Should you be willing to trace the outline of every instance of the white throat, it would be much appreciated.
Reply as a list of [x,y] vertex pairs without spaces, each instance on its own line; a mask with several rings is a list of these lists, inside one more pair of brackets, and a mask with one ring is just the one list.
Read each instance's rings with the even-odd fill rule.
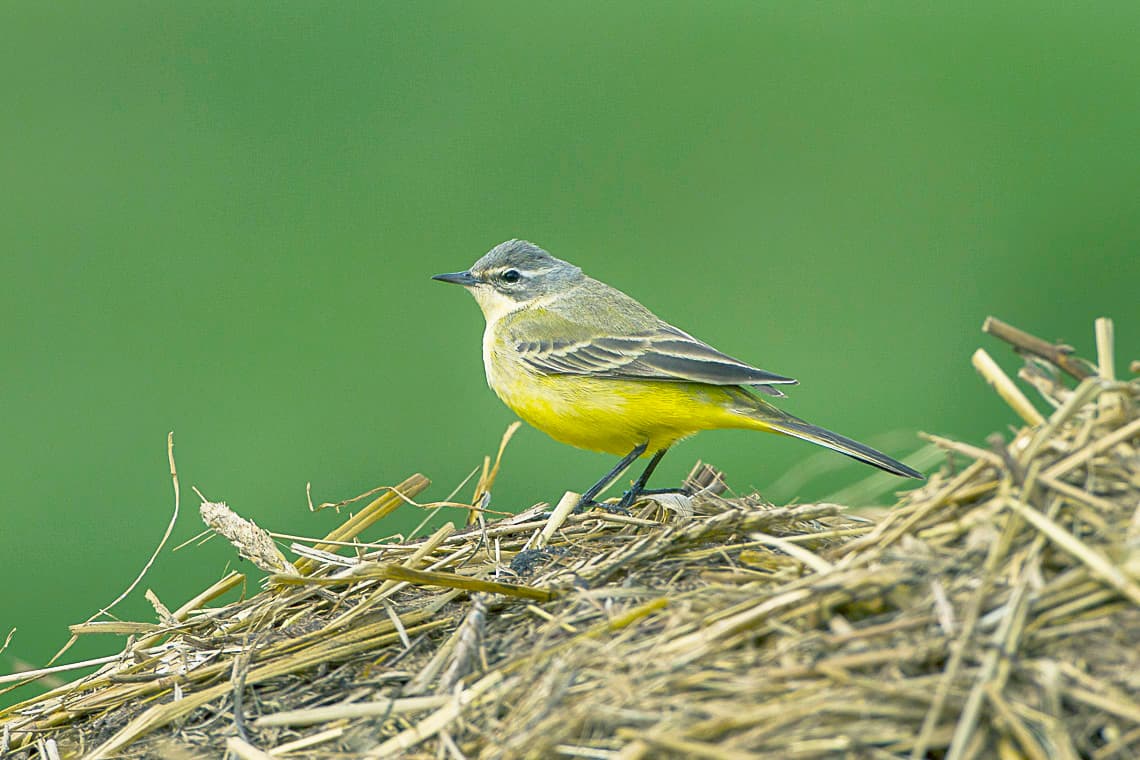
[[506,315],[521,308],[526,305],[507,296],[492,287],[484,285],[469,288],[484,315],[488,328],[492,327]]

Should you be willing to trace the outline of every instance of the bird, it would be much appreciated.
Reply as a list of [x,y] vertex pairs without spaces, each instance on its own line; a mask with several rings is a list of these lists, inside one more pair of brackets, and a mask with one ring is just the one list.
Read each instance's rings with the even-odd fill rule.
[[798,382],[731,357],[658,317],[633,297],[583,273],[582,269],[525,240],[512,239],[495,246],[466,270],[436,275],[431,279],[462,286],[473,295],[485,318],[482,353],[487,382],[500,399],[520,418],[561,443],[622,457],[617,464],[581,495],[578,508],[600,505],[595,499],[641,457],[650,457],[646,468],[616,504],[625,510],[646,494],[687,492],[683,489],[647,489],[648,481],[667,450],[679,441],[703,430],[733,428],[766,431],[811,442],[898,476],[922,479],[920,472],[868,446],[784,412],[765,399],[785,396],[780,387]]

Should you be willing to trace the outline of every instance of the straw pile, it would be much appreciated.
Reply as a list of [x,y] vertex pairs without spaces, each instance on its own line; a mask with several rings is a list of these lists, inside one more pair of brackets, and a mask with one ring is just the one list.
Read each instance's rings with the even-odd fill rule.
[[370,524],[406,504],[428,481],[416,475],[372,501],[322,545],[290,548],[302,556],[290,565],[256,527],[215,504],[206,509],[212,524],[269,573],[264,590],[238,602],[210,608],[209,601],[241,581],[235,573],[173,613],[158,605],[158,623],[105,623],[131,635],[120,657],[95,673],[0,713],[4,757],[231,757],[636,758],[1140,758],[1140,380],[1116,380],[1109,321],[1097,322],[1097,364],[991,320],[986,329],[1014,344],[1029,360],[1020,373],[1049,407],[1043,415],[983,351],[974,363],[1027,424],[1007,442],[997,435],[985,448],[933,438],[946,453],[943,469],[875,521],[848,516],[832,503],[774,507],[758,497],[726,498],[712,470],[694,474],[703,492],[692,500],[644,501],[630,514],[572,513],[573,497],[511,517],[457,530],[448,525],[426,538],[343,547]]

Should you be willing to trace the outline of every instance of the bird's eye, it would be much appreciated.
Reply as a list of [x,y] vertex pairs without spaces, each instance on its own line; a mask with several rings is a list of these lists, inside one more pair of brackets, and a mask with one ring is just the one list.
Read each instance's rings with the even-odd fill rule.
[[514,269],[508,269],[502,273],[501,278],[504,282],[512,284],[517,282],[521,279],[521,275],[519,271]]

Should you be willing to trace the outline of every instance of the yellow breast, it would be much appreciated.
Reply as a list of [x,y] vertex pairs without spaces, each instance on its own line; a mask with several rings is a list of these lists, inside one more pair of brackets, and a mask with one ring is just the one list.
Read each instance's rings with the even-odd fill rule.
[[571,375],[542,375],[532,372],[508,350],[497,349],[491,341],[484,351],[488,381],[494,392],[523,420],[559,441],[582,448],[623,456],[642,443],[648,443],[646,455],[670,446],[679,440],[701,430],[732,427],[757,428],[757,422],[732,411],[736,398],[728,389],[703,384],[599,378]]

